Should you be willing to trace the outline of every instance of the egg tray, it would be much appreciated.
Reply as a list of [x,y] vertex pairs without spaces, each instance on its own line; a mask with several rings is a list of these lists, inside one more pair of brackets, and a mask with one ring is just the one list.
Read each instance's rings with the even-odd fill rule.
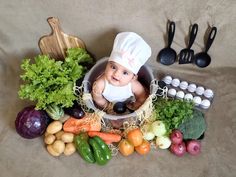
[[165,82],[168,89],[167,96],[170,98],[178,99],[191,100],[194,102],[195,106],[203,110],[208,110],[211,106],[213,101],[214,95],[214,91],[211,89],[207,87],[197,83],[178,78],[170,75],[165,75],[161,80]]

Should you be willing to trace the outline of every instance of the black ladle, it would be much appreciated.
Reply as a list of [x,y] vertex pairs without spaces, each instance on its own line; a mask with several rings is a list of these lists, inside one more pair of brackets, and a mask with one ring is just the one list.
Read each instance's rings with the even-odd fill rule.
[[174,36],[175,32],[175,24],[174,22],[170,22],[168,30],[168,44],[166,48],[162,49],[159,53],[157,57],[157,61],[159,58],[160,63],[164,64],[165,65],[169,65],[173,64],[176,60],[176,54],[175,50],[172,49],[171,46]]
[[212,27],[211,31],[208,37],[208,39],[206,43],[206,45],[205,52],[201,52],[195,55],[195,60],[194,60],[196,65],[199,67],[203,68],[208,66],[211,62],[211,58],[207,53],[207,52],[211,46],[213,42],[217,32],[217,28],[216,27]]

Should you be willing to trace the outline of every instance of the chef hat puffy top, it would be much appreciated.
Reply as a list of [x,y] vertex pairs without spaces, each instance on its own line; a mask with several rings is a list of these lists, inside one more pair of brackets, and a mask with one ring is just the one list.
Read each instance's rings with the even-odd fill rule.
[[109,61],[113,61],[123,66],[134,73],[135,74],[137,74],[139,70],[145,63],[149,58],[151,55],[151,49],[149,45],[137,34],[133,32],[122,32],[117,35],[114,42],[113,47],[111,54],[109,58]]

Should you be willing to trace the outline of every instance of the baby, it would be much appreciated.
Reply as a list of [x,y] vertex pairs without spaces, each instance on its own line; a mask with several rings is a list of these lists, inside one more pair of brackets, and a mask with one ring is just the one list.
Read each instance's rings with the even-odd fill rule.
[[99,108],[104,109],[111,103],[124,102],[128,102],[132,98],[136,98],[133,102],[129,104],[129,108],[135,110],[139,108],[144,102],[148,96],[147,92],[143,85],[139,82],[137,74],[139,70],[145,63],[151,55],[151,48],[140,36],[133,32],[122,32],[117,35],[114,42],[112,51],[108,60],[104,73],[97,78],[93,85],[92,90],[92,96],[94,101]]

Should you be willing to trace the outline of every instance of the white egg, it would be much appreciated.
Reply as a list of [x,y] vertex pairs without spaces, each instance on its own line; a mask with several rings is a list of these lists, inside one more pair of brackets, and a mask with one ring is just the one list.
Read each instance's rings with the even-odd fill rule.
[[199,85],[196,89],[196,94],[198,95],[202,95],[203,94],[205,90],[204,87],[200,86]]
[[179,86],[182,90],[186,90],[188,86],[188,82],[184,81],[182,81]]
[[208,109],[209,108],[211,104],[209,100],[208,99],[204,99],[204,101],[203,99],[200,105],[200,107],[204,109]]
[[195,92],[196,88],[196,84],[190,84],[188,87],[188,91],[191,92]]
[[166,84],[171,84],[172,80],[172,77],[168,75],[166,76],[162,79]]
[[176,93],[176,90],[173,88],[172,88],[168,90],[168,96],[173,97],[175,97]]
[[197,96],[196,95],[193,99],[193,101],[196,106],[200,105],[202,100],[201,97]]
[[207,98],[212,98],[213,96],[214,95],[212,90],[210,89],[206,89],[204,92],[204,96]]
[[177,78],[173,79],[171,83],[173,85],[171,86],[178,87],[180,83],[180,80]]
[[189,101],[193,100],[193,95],[191,93],[187,93],[184,97],[184,99]]
[[183,91],[178,91],[176,95],[176,98],[181,99],[183,99],[185,94],[184,93]]

